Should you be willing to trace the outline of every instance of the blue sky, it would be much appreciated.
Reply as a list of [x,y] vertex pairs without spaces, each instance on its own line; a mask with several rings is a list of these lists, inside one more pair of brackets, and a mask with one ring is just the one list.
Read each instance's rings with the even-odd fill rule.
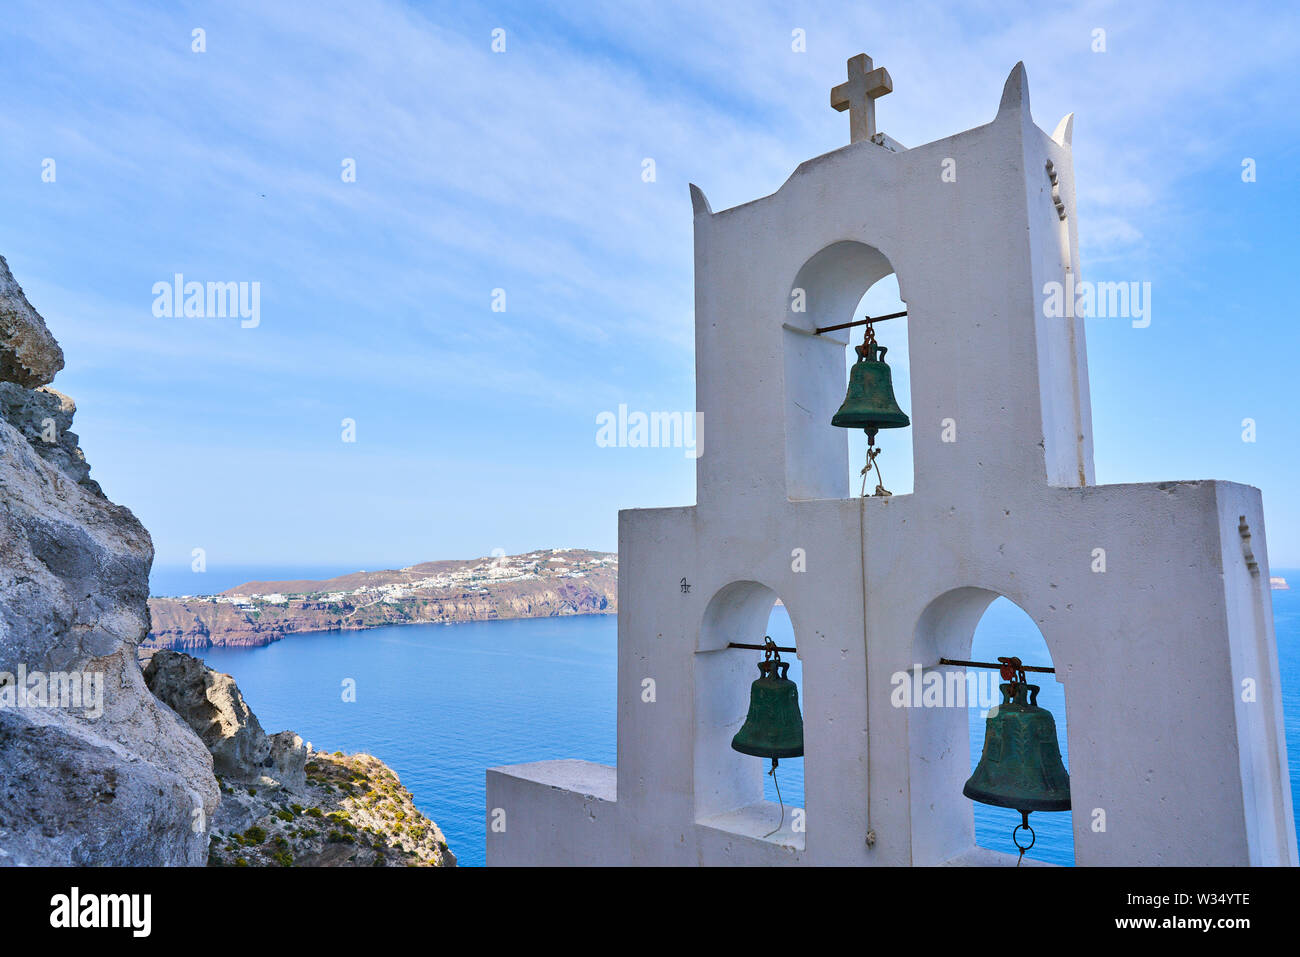
[[[1300,566],[1299,441],[1294,373],[1300,335],[1284,284],[1297,274],[1300,20],[1276,5],[1082,3],[590,5],[327,3],[10,3],[0,31],[0,250],[69,357],[55,386],[78,400],[76,427],[96,478],[151,529],[160,565],[186,565],[195,546],[220,564],[383,566],[560,545],[615,549],[618,508],[693,503],[695,462],[679,449],[598,448],[595,416],[614,409],[687,410],[694,408],[691,219],[687,182],[700,183],[716,211],[775,191],[800,161],[848,143],[848,118],[828,108],[828,88],[843,79],[846,58],[864,49],[891,72],[896,90],[878,104],[879,127],[911,146],[991,121],[1008,71],[1025,61],[1036,123],[1049,131],[1072,110],[1083,278],[1152,282],[1152,325],[1142,330],[1114,318],[1088,321],[1098,482],[1231,478],[1263,489],[1273,565]],[[188,280],[261,283],[260,326],[244,330],[236,319],[156,319],[151,288],[180,271]],[[1243,158],[1256,160],[1257,182],[1241,182]],[[356,420],[356,443],[341,442],[342,419]],[[1245,417],[1257,420],[1257,442],[1240,440]],[[206,30],[206,53],[191,52],[193,28]],[[807,52],[791,51],[792,30],[806,31]],[[493,29],[506,30],[506,52],[491,51]],[[1106,52],[1092,52],[1094,28],[1106,30]],[[341,180],[344,159],[356,160],[356,183]],[[506,311],[492,311],[492,290],[506,290]],[[656,182],[641,179],[645,157],[656,160]],[[42,182],[44,159],[55,159],[56,181]]]

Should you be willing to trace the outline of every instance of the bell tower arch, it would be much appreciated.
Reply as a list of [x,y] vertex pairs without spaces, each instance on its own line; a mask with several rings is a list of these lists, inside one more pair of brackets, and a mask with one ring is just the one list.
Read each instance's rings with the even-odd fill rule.
[[[1035,629],[1043,650],[1040,656],[1022,659],[1026,665],[1051,667],[1055,664],[1046,637],[1026,609],[1000,589],[1014,590],[1014,582],[1001,582],[1000,587],[968,585],[953,588],[934,598],[920,614],[913,632],[913,670],[891,674],[891,702],[904,707],[907,717],[913,864],[924,866],[960,860],[976,863],[992,863],[1012,850],[1008,834],[1016,821],[1010,813],[999,816],[1012,819],[991,848],[987,842],[976,846],[975,805],[962,790],[973,769],[969,744],[973,735],[982,741],[989,708],[998,705],[1001,680],[996,671],[942,665],[941,661],[995,661],[999,655],[1019,654],[1023,640],[1008,635],[1004,617],[995,652],[982,643],[979,651],[975,639],[991,607],[1001,597]],[[1052,700],[1054,721],[1067,727],[1064,685],[1052,674],[1030,674],[1031,681],[1045,690],[1044,701]],[[1073,811],[1033,816],[1030,824],[1041,833],[1070,831]],[[972,720],[978,722],[977,734],[972,735]],[[1063,841],[1054,845],[1059,858]],[[1053,818],[1045,825],[1042,817]]]
[[[766,840],[803,849],[804,817],[794,818],[795,809],[787,800],[781,810],[764,797],[764,775],[770,770],[766,761],[734,750],[730,744],[746,718],[752,683],[757,676],[756,664],[765,654],[754,648],[736,648],[736,644],[751,645],[762,644],[775,603],[780,600],[775,590],[757,581],[735,581],[721,588],[709,601],[700,624],[695,659],[694,702],[694,771],[695,821],[714,830],[749,837],[766,835]],[[798,655],[797,636],[795,649],[785,648],[782,662],[788,667]],[[806,705],[806,685],[798,690]],[[780,767],[788,767],[789,758]]]
[[818,335],[815,330],[850,321],[863,294],[877,282],[895,272],[885,254],[864,242],[840,239],[819,250],[799,268],[789,292],[790,312],[782,327],[786,490],[789,500],[849,497],[846,432],[829,424],[843,399],[845,349],[852,333],[845,329]]

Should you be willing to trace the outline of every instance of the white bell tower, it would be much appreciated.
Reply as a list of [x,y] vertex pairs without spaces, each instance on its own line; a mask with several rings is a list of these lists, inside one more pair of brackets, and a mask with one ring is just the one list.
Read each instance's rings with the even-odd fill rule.
[[[969,656],[974,627],[991,600],[1004,595],[1026,610],[1040,628],[1065,691],[1076,862],[1085,865],[1293,865],[1297,862],[1260,492],[1248,486],[1210,480],[1096,486],[1083,319],[1052,316],[1043,290],[1079,279],[1069,116],[1049,136],[1032,123],[1024,66],[1013,68],[992,123],[909,150],[874,129],[874,98],[892,90],[890,75],[864,55],[849,60],[849,80],[832,92],[832,106],[850,111],[852,144],[801,164],[777,193],[716,214],[694,185],[697,398],[703,428],[695,507],[622,511],[620,517],[618,765],[562,761],[490,769],[487,776],[488,864],[799,864],[916,865],[1014,862],[1016,857],[975,847],[972,804],[960,793],[970,770],[966,708],[894,707],[890,675]],[[889,497],[850,498],[846,434],[829,423],[844,396],[847,335],[814,330],[847,321],[866,288],[893,272],[908,307],[913,427],[882,434],[880,444],[912,441],[915,492]],[[799,828],[773,829],[779,810],[762,799],[763,760],[733,752],[728,744],[745,716],[757,654],[727,644],[760,642],[776,597],[788,608],[803,672],[805,804]]]

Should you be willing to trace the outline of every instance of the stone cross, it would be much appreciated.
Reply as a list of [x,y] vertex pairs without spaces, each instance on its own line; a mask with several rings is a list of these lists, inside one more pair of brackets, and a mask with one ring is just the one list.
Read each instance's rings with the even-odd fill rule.
[[849,58],[847,62],[848,81],[834,87],[831,92],[831,107],[840,112],[848,110],[850,114],[851,143],[872,139],[876,132],[875,113],[875,99],[893,91],[892,79],[884,67],[874,69],[871,57],[864,53]]

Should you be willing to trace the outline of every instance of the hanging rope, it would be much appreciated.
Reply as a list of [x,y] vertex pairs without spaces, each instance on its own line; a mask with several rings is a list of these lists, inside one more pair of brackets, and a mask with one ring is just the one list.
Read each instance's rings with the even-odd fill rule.
[[867,847],[873,847],[877,836],[871,825],[871,793],[872,777],[871,773],[870,718],[869,712],[870,700],[869,652],[867,645],[866,604],[867,583],[866,578],[865,496],[865,487],[868,470],[875,460],[868,445],[868,465],[862,470],[863,480],[860,498],[860,533],[862,572],[862,616],[864,660],[864,675],[867,692],[865,698],[867,732],[865,761],[867,776],[866,801],[866,813],[867,831],[865,840]]
[[879,448],[874,448],[869,445],[867,452],[867,461],[861,472],[863,479],[861,491],[861,495],[865,497],[865,488],[867,477],[874,466],[878,483],[872,497],[889,497],[893,493],[883,487],[883,481],[878,464],[877,459],[883,450]]
[[769,774],[773,780],[781,810],[781,815],[777,827],[763,836],[764,839],[779,831],[783,825],[784,819],[784,809],[783,800],[780,793],[778,780],[776,774],[779,759],[773,758],[771,768]]
[[[873,468],[878,479],[873,497],[886,497],[892,494],[884,486],[877,459],[882,450],[874,446],[874,432],[869,430],[866,463],[861,471],[862,481],[859,512],[862,573],[862,615],[865,685],[867,690],[864,703],[867,711],[866,768],[867,776],[866,799],[866,815],[867,829],[865,841],[868,848],[873,847],[876,840],[876,833],[871,824],[871,789],[872,785],[870,731],[870,688],[869,653],[867,627],[867,546],[865,532],[865,506],[867,478]],[[863,348],[875,342],[874,327],[868,322],[865,333]]]

